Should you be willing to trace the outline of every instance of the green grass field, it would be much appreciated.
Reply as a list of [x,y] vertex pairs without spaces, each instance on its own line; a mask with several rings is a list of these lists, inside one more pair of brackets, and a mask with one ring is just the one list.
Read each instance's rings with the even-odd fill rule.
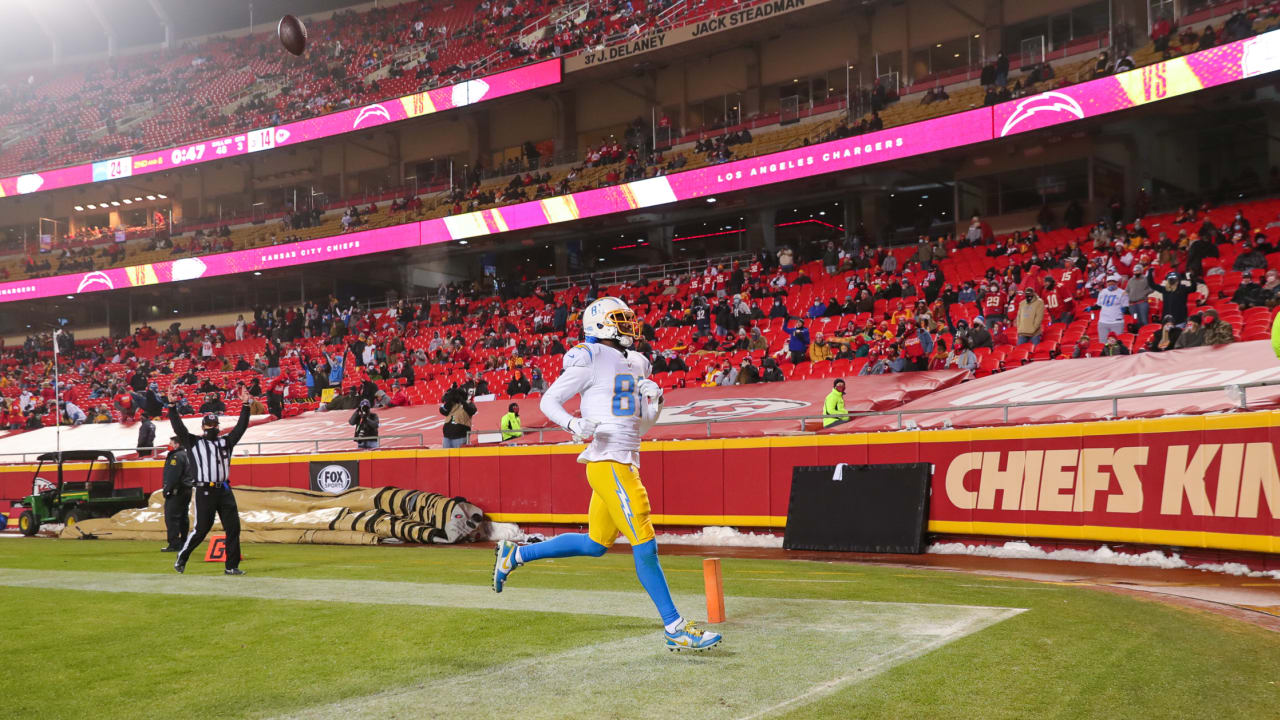
[[[805,562],[729,560],[723,562],[729,619],[722,648],[701,655],[665,652],[653,610],[635,579],[630,554],[547,562],[518,569],[503,595],[488,590],[492,551],[486,548],[246,546],[245,578],[223,577],[220,565],[193,562],[181,577],[152,543],[0,540],[0,619],[5,657],[0,683],[7,718],[312,718],[746,718],[1280,718],[1280,635],[1218,616],[1080,587],[889,567]],[[686,616],[703,617],[700,557],[667,557],[662,560],[678,603]]]

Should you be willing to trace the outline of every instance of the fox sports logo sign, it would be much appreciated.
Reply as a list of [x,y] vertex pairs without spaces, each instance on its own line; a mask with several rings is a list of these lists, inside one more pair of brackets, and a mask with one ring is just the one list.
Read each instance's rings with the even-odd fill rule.
[[317,486],[321,491],[329,493],[339,493],[352,488],[352,478],[350,473],[344,466],[331,464],[323,467],[317,473],[316,482]]

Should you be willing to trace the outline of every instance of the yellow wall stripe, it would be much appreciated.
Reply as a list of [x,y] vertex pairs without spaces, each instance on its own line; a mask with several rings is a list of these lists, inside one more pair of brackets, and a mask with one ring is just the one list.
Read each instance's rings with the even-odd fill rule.
[[927,525],[930,532],[949,534],[967,534],[1112,542],[1122,542],[1263,552],[1280,552],[1280,537],[1275,536],[1176,530],[1132,528],[1086,525],[1079,526],[989,522],[976,522],[931,520]]
[[[743,527],[756,527],[785,528],[787,518],[783,516],[725,515],[694,515],[654,514],[650,518],[656,525],[677,526],[698,526],[719,525]],[[588,516],[584,514],[554,513],[488,513],[487,517],[495,521],[504,522],[543,524],[584,524],[588,522]]]

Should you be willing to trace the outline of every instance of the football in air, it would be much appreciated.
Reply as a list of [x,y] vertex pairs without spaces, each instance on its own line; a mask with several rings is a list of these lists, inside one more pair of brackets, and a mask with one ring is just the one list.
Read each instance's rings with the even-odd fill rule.
[[292,15],[286,15],[278,22],[278,33],[280,41],[287,51],[296,56],[300,56],[305,51],[307,43],[307,32],[305,27],[299,19]]

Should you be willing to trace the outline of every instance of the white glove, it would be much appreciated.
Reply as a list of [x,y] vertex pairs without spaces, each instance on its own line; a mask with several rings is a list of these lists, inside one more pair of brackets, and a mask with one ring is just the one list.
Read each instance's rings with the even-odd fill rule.
[[594,434],[598,424],[597,422],[581,417],[574,417],[569,422],[568,428],[576,440],[582,442],[588,441]]
[[663,395],[663,391],[660,385],[654,381],[648,378],[643,378],[636,385],[636,390],[637,394],[646,398],[655,403]]

